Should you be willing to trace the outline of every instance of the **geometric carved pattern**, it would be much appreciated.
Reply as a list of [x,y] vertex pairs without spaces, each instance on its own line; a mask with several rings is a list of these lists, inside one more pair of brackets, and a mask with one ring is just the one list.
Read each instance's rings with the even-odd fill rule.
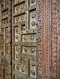
[[[11,43],[10,45],[11,40],[10,27],[10,22],[9,18],[10,18],[9,14],[10,12],[9,8],[10,6],[9,5],[10,1],[8,0],[2,0],[1,5],[0,3],[1,7],[1,27],[2,25],[1,29],[2,27],[3,40],[3,53],[2,51],[3,55],[3,63],[2,61],[3,65],[3,79],[9,79],[7,78],[11,79],[11,74],[10,76],[11,72],[11,63],[10,65],[11,61],[11,54],[10,56],[11,50]],[[1,79],[2,79],[2,78],[1,77]]]
[[[2,0],[2,2],[0,4],[0,9],[1,17],[0,15],[1,23],[1,33],[3,34],[0,34],[0,78],[3,79],[38,79],[60,79],[60,60],[60,1],[58,0]],[[11,57],[12,55],[12,59]]]
[[[13,70],[14,68],[13,73],[14,74],[13,77],[15,74],[15,79],[19,79],[19,78],[23,79],[22,78],[26,79],[30,78],[31,79],[36,79],[37,77],[37,58],[36,43],[36,34],[37,22],[36,7],[36,0],[20,0],[22,1],[18,0],[14,0],[13,3],[13,8],[12,6],[13,14],[13,24],[12,28],[13,34],[13,50],[12,48],[13,52],[13,63],[14,61],[13,66]],[[14,56],[15,54],[15,58]]]

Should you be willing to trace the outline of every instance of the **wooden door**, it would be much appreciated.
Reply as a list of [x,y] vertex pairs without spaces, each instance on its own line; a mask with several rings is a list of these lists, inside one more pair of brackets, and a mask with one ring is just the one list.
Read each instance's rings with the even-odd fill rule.
[[12,49],[13,51],[12,55],[13,63],[13,71],[12,69],[13,73],[13,79],[29,79],[27,78],[32,79],[37,79],[37,46],[36,48],[37,42],[36,44],[37,38],[37,8],[36,10],[37,4],[36,5],[37,1],[35,0],[14,0],[12,3],[12,8],[13,14],[12,19],[13,17],[12,25],[13,23],[12,30],[12,34],[13,34],[12,38],[14,39],[12,39],[13,45],[12,43],[13,47]]

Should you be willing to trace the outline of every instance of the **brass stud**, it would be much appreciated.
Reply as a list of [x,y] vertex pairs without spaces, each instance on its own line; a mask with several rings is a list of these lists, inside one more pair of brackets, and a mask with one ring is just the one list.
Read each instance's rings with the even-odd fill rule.
[[26,71],[23,69],[25,68],[20,69],[22,70],[22,72]]
[[22,5],[21,8],[22,10],[24,7],[24,5]]
[[18,39],[18,36],[16,36],[16,39]]
[[35,63],[33,61],[32,66],[35,66]]
[[20,6],[16,7],[16,11],[18,12],[19,8],[19,7]]
[[35,26],[35,22],[34,21],[30,24],[33,26]]
[[33,54],[35,51],[36,50],[32,48],[31,50]]
[[18,51],[19,48],[17,46],[16,50]]
[[19,20],[19,18],[17,16],[16,19],[17,23]]
[[24,20],[24,16],[21,16],[21,20]]
[[27,52],[27,50],[28,49],[24,48],[24,51]]
[[31,36],[31,40],[34,40],[34,36]]
[[22,30],[25,30],[25,26],[24,27],[23,25]]
[[24,40],[26,40],[28,39],[24,37]]
[[31,0],[31,3],[34,3],[35,1],[36,0]]
[[33,13],[32,18],[35,18],[36,14],[34,14]]
[[33,70],[31,70],[32,75],[35,75],[35,71]]

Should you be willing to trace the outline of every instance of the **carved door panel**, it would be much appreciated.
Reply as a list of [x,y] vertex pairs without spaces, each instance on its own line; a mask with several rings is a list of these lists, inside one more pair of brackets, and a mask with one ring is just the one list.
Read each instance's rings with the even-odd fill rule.
[[13,13],[13,17],[12,17],[13,19],[12,24],[13,22],[12,32],[13,36],[13,40],[11,41],[13,41],[13,45],[11,46],[13,46],[12,51],[13,49],[13,56],[12,54],[13,58],[12,56],[13,60],[13,71],[12,69],[13,73],[13,79],[29,79],[27,78],[32,79],[37,79],[37,49],[36,44],[37,38],[36,40],[37,36],[36,34],[37,32],[37,15],[36,4],[36,0],[14,0],[12,5],[14,6],[12,7]]
[[1,5],[1,24],[2,28],[3,40],[3,73],[4,71],[3,75],[3,79],[11,79],[11,63],[10,65],[11,61],[11,53],[10,55],[11,51],[11,42],[10,44],[11,39],[10,26],[10,15],[9,17],[10,13],[10,8],[9,4],[10,4],[9,0],[2,0]]
[[3,66],[3,36],[4,35],[0,34],[0,79],[3,79],[4,78],[3,71],[4,73]]

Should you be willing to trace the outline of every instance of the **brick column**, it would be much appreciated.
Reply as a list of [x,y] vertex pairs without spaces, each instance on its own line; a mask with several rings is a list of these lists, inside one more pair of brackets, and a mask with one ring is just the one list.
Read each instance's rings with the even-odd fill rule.
[[50,60],[49,61],[50,57],[49,58],[51,51],[51,39],[50,41],[51,37],[51,33],[50,35],[51,31],[51,1],[49,0],[39,0],[38,5],[39,8],[38,11],[39,16],[38,21],[38,50],[39,56],[38,60],[39,64],[38,68],[39,72],[38,70],[39,74],[39,78],[42,79],[48,79],[49,77],[50,69],[49,65],[50,67],[50,62],[49,64]]
[[58,64],[59,65],[58,61],[59,59],[59,55],[58,51],[57,51],[59,46],[57,46],[59,42],[56,41],[58,41],[57,37],[58,39],[58,28],[59,30],[58,25],[58,16],[59,18],[58,14],[57,1],[58,0],[38,0],[38,16],[39,14],[38,21],[38,56],[39,54],[38,61],[39,64],[38,67],[39,78],[42,79],[60,79],[58,77],[59,71],[58,67],[59,68]]

